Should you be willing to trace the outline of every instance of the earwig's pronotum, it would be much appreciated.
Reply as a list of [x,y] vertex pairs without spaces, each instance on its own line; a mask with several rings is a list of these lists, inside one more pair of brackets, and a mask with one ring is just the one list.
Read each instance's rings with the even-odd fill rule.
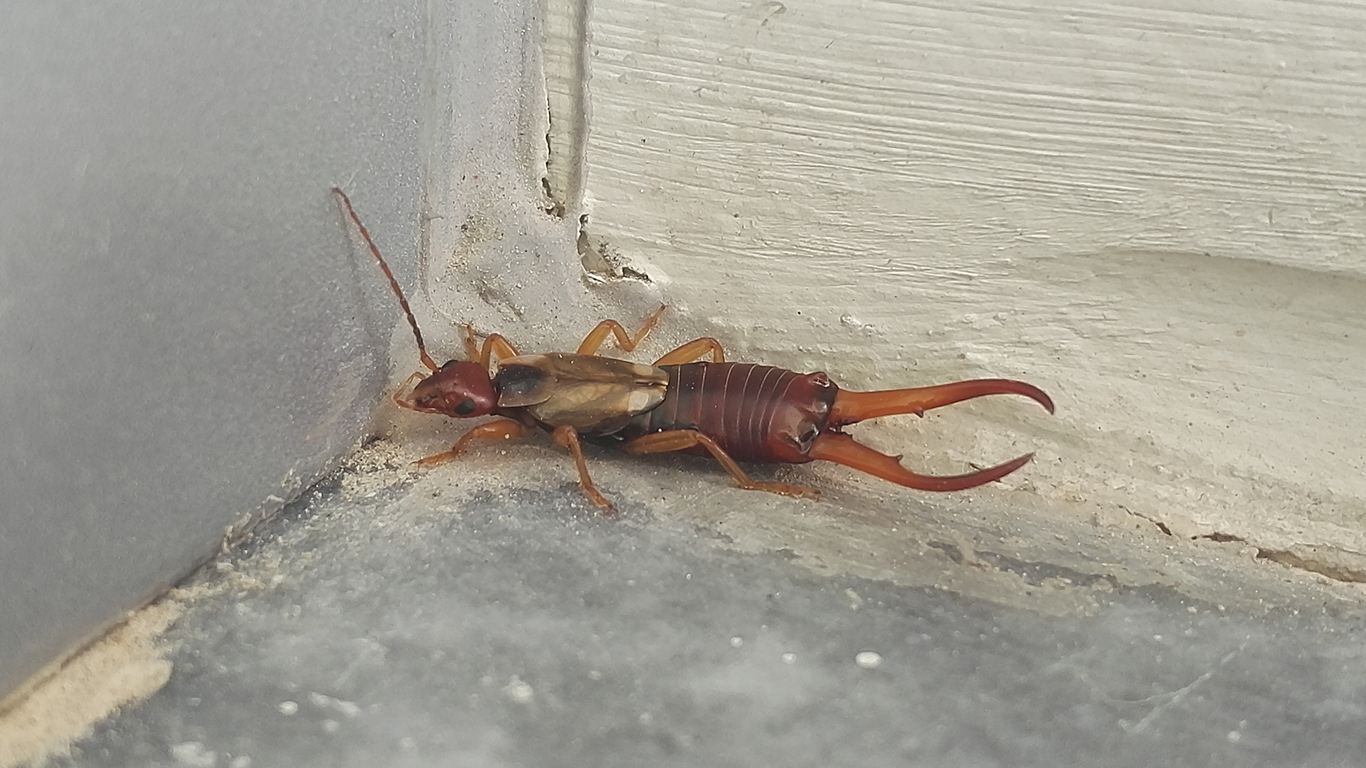
[[[595,504],[609,511],[613,506],[593,485],[580,445],[580,437],[616,443],[631,455],[680,451],[713,456],[741,487],[813,499],[819,492],[811,487],[752,480],[737,462],[804,463],[817,459],[836,462],[910,488],[932,491],[962,490],[998,480],[1030,462],[1032,453],[990,468],[955,476],[927,476],[907,470],[898,459],[870,449],[842,431],[849,424],[886,415],[916,413],[991,394],[1016,394],[1031,398],[1053,413],[1054,407],[1048,395],[1034,385],[1006,379],[980,379],[926,387],[869,392],[842,390],[822,372],[805,374],[758,364],[726,362],[720,342],[704,336],[674,349],[648,366],[595,354],[610,335],[624,352],[633,352],[657,322],[665,307],[661,305],[632,336],[615,320],[603,320],[584,339],[575,352],[522,355],[501,335],[492,334],[479,345],[468,325],[463,339],[467,357],[438,366],[427,352],[422,334],[398,282],[342,189],[332,189],[388,279],[416,339],[420,358],[430,374],[415,373],[392,397],[403,408],[457,418],[499,417],[471,428],[448,451],[420,460],[425,465],[452,459],[474,439],[516,438],[540,427],[572,453],[584,491]],[[414,378],[421,379],[406,396],[402,393]],[[490,376],[490,363],[497,363],[496,375]]]

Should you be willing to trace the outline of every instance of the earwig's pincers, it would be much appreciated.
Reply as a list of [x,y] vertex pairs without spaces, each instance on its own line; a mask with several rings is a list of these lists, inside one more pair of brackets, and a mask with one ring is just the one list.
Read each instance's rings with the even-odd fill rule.
[[899,457],[888,456],[861,444],[840,431],[842,427],[868,419],[897,414],[923,415],[925,411],[984,396],[999,394],[1017,394],[1033,399],[1053,414],[1055,409],[1051,398],[1039,388],[1023,382],[1001,379],[980,379],[926,387],[868,392],[842,390],[836,395],[828,430],[816,439],[809,454],[811,458],[839,463],[907,487],[930,491],[951,491],[962,490],[998,480],[1027,464],[1034,457],[1031,453],[990,468],[955,476],[929,476],[912,472],[900,464]]

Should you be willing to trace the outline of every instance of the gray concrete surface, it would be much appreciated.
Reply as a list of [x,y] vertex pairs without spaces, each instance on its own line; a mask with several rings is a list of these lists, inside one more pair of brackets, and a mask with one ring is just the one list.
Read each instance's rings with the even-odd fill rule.
[[161,692],[100,725],[57,766],[755,766],[1362,765],[1366,754],[1366,661],[1360,595],[1350,587],[1242,556],[1224,546],[1041,513],[1001,487],[971,496],[926,496],[865,481],[838,468],[786,472],[825,487],[824,502],[799,501],[731,488],[723,474],[701,458],[639,461],[590,450],[599,485],[620,504],[621,515],[604,518],[581,497],[566,457],[546,445],[486,446],[461,462],[415,472],[409,464],[433,434],[367,447],[343,474],[311,493],[244,550],[201,572],[175,595],[187,612],[167,637],[176,671]]

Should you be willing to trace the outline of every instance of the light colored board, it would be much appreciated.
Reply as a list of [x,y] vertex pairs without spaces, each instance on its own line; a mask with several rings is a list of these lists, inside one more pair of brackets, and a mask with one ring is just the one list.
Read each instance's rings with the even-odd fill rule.
[[876,437],[920,467],[962,470],[964,460],[995,461],[1037,445],[1040,460],[1008,483],[1082,512],[1121,508],[1182,535],[1237,535],[1271,551],[1313,552],[1366,577],[1366,410],[1359,395],[1366,387],[1366,6],[1315,2],[1176,3],[895,3],[800,0],[786,2],[598,0],[590,20],[589,234],[613,255],[668,287],[675,302],[744,358],[830,372],[848,386],[871,388],[982,376],[1023,377],[1053,392],[1061,410],[1052,420],[1024,403],[994,402],[880,430]]

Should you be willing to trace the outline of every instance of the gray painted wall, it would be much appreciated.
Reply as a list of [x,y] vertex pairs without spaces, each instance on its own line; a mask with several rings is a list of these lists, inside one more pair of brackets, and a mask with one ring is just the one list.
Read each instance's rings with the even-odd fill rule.
[[[268,513],[322,475],[363,436],[385,377],[393,307],[366,254],[356,249],[328,189],[336,183],[352,190],[371,226],[384,232],[401,279],[413,283],[424,169],[421,81],[433,32],[421,3],[252,2],[221,5],[140,0],[136,2],[11,2],[0,18],[0,453],[0,697],[148,599],[215,551],[225,530],[252,514]],[[461,57],[487,62],[495,40],[442,40],[442,68]],[[479,10],[445,9],[444,29],[477,24]],[[472,99],[490,89],[472,80],[461,85]]]

